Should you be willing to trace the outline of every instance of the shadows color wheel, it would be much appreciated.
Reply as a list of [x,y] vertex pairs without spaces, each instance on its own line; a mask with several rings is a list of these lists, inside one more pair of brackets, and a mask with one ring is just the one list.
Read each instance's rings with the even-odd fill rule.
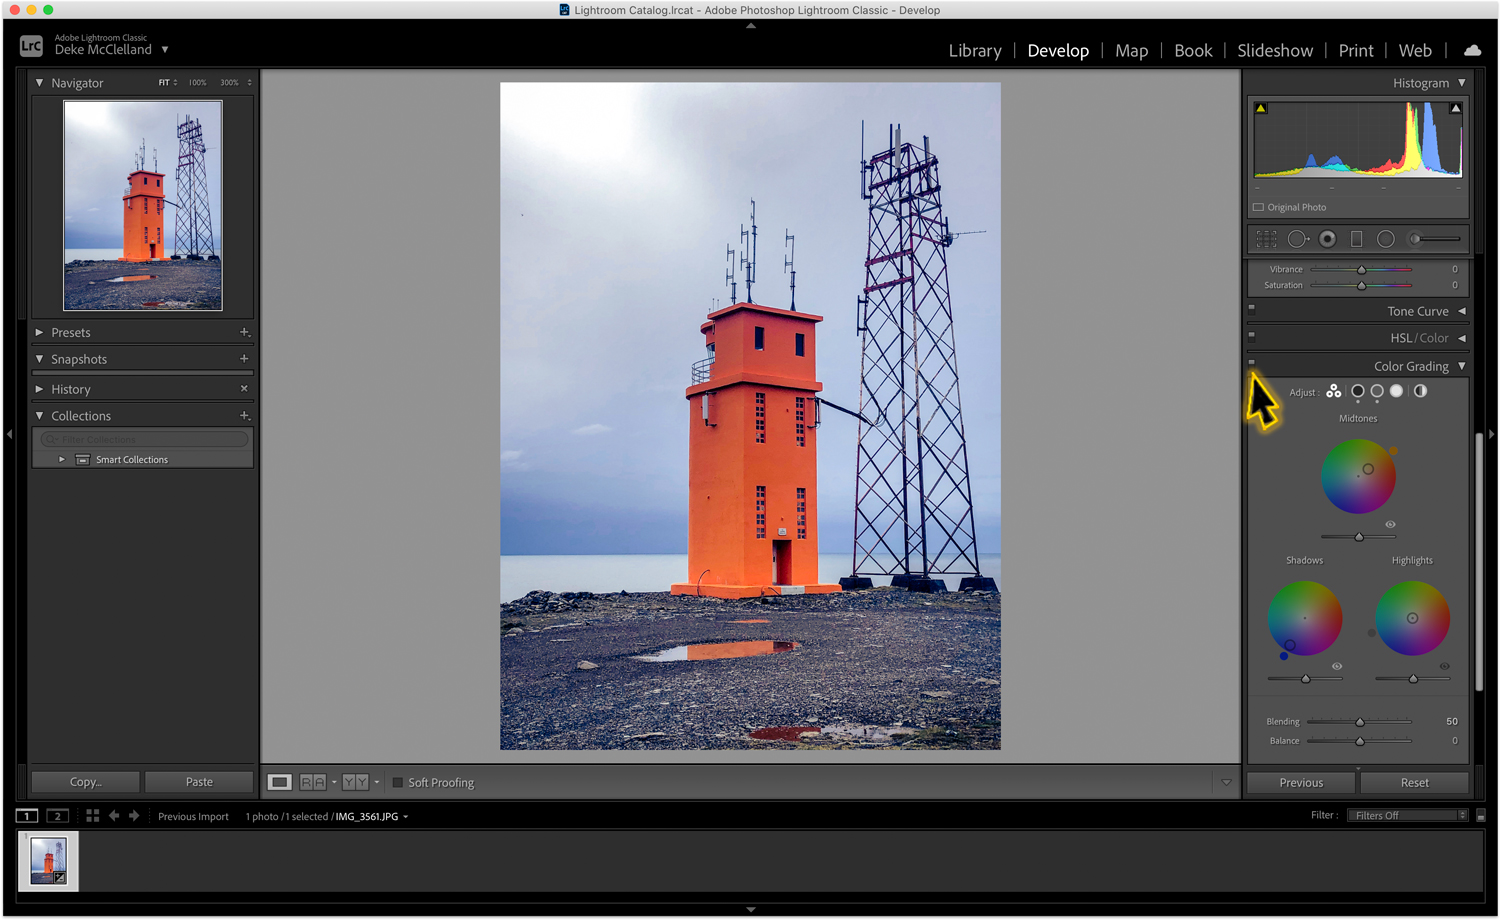
[[1341,605],[1331,590],[1321,584],[1310,581],[1300,581],[1288,585],[1279,591],[1271,602],[1268,613],[1268,625],[1272,636],[1280,648],[1288,653],[1299,655],[1315,655],[1327,649],[1340,636],[1343,620]]

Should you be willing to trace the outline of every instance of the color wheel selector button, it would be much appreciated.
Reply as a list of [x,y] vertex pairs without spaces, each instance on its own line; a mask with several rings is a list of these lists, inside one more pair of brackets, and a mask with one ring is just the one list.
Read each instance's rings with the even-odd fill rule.
[[1305,244],[1307,239],[1306,234],[1299,230],[1292,230],[1287,236],[1286,241],[1291,248],[1300,248]]
[[1394,245],[1395,239],[1394,233],[1389,230],[1382,230],[1377,237],[1377,244],[1382,248],[1390,248]]
[[1331,248],[1336,244],[1337,236],[1335,232],[1330,229],[1326,229],[1320,232],[1318,239],[1320,245],[1324,248]]

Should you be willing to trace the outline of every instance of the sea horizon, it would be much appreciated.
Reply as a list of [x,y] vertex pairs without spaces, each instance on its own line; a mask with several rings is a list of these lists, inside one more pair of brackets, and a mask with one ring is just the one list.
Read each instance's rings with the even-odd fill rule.
[[[502,603],[512,601],[534,590],[555,592],[588,591],[593,593],[644,592],[666,592],[671,584],[690,580],[687,570],[687,554],[643,554],[506,554],[501,556],[500,583]],[[837,583],[839,578],[848,576],[852,561],[851,553],[819,554],[819,577],[825,583]],[[980,553],[979,560],[980,571],[1000,585],[1001,553]],[[938,576],[947,579],[949,590],[956,590],[959,576]],[[876,586],[889,585],[890,576],[872,576]]]
[[[89,261],[117,261],[123,256],[123,248],[79,248],[77,249],[65,249],[65,264],[76,260]],[[222,261],[223,255],[222,250],[217,252]]]
[[65,249],[65,263],[77,260],[89,261],[108,260],[119,260],[123,255],[123,248],[81,248],[79,249]]

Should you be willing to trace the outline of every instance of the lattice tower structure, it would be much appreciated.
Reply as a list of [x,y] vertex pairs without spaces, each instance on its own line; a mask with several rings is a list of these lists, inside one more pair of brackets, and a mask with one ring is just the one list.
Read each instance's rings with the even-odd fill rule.
[[859,422],[857,446],[853,574],[927,577],[946,574],[980,575],[946,252],[953,239],[944,218],[937,160],[927,137],[920,146],[901,142],[899,128],[892,128],[891,146],[862,164],[862,195],[868,203],[868,240],[863,296],[859,298],[858,329],[861,339]]

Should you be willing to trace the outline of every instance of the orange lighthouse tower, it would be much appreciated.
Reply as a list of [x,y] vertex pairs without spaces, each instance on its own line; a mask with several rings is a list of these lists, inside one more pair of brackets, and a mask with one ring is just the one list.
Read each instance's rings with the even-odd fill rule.
[[816,420],[815,396],[823,387],[815,378],[815,326],[823,317],[744,302],[710,313],[702,327],[710,357],[694,367],[694,385],[688,388],[690,438],[689,581],[671,585],[672,593],[734,598],[781,594],[838,592],[840,585],[818,583]]
[[142,169],[130,173],[128,190],[123,197],[123,255],[120,261],[135,262],[161,261],[166,259],[163,231],[165,200],[162,184],[163,174]]

